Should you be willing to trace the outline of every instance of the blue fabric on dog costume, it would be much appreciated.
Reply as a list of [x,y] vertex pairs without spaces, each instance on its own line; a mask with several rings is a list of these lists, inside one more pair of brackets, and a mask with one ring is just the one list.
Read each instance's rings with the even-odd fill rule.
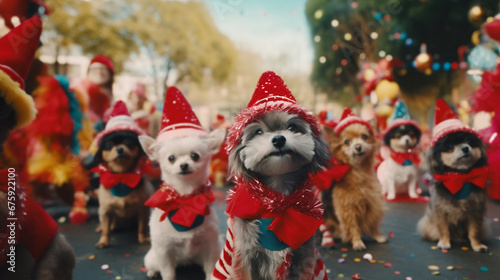
[[203,224],[205,216],[199,215],[198,214],[193,223],[190,227],[188,227],[178,224],[174,223],[171,219],[171,218],[177,211],[178,210],[173,210],[168,213],[168,218],[173,227],[179,232],[185,232],[193,229]]
[[410,159],[406,159],[406,161],[401,165],[405,166],[409,166],[413,164],[411,160]]
[[454,197],[457,199],[465,199],[469,196],[472,191],[473,187],[475,187],[475,185],[471,183],[465,183],[462,187],[458,192],[454,194]]
[[270,225],[274,219],[270,218],[266,218],[268,219],[255,219],[260,222],[258,224],[260,232],[258,239],[259,243],[265,248],[272,251],[279,251],[288,248],[289,246],[278,238],[272,231],[267,229]]
[[117,185],[110,189],[110,191],[113,196],[122,197],[127,196],[132,190],[133,189],[124,184],[120,183],[117,184]]

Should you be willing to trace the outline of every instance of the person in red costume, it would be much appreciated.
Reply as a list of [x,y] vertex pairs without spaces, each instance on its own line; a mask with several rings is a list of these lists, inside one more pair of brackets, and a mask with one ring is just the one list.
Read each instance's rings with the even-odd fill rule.
[[[58,229],[57,223],[32,199],[27,197],[23,185],[19,184],[17,169],[8,165],[5,169],[0,169],[0,279],[34,279],[39,280],[72,279],[72,273],[75,262],[75,256],[73,250],[64,238],[57,233]],[[12,130],[26,126],[35,118],[37,112],[32,98],[24,90],[24,83],[38,45],[42,29],[42,21],[37,17],[33,17],[22,24],[0,39],[0,145],[4,142]]]
[[44,4],[42,0],[9,0],[7,1],[0,1],[0,15],[4,20],[6,25],[9,29],[13,29],[15,27],[13,18],[17,17],[21,23],[33,16],[40,13],[42,7],[45,14],[50,14],[50,9]]
[[94,123],[102,123],[106,110],[110,108],[111,106],[113,96],[112,91],[112,87],[114,79],[114,66],[110,58],[103,55],[96,55],[91,61],[88,70],[86,79],[85,78],[77,84],[72,87],[84,93],[87,99],[86,101],[89,105],[89,119]]

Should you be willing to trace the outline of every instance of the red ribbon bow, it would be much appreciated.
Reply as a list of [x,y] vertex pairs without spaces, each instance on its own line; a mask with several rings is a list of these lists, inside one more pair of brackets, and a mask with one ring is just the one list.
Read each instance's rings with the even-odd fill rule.
[[235,216],[244,219],[275,218],[267,229],[271,230],[279,239],[294,249],[298,249],[301,245],[312,237],[323,221],[322,215],[321,202],[316,199],[311,189],[312,184],[309,180],[302,186],[287,196],[273,191],[259,182],[255,180],[251,182],[246,182],[239,178],[236,178],[237,186],[229,193],[228,200],[227,213],[231,216]]
[[395,152],[396,151],[391,151],[391,158],[397,163],[401,165],[407,160],[410,160],[413,164],[417,165],[420,164],[421,160],[418,154],[418,152],[414,151],[405,153]]
[[345,175],[351,168],[351,166],[347,164],[343,164],[337,159],[332,157],[330,161],[330,169],[323,168],[323,170],[315,175],[310,176],[315,186],[321,191],[329,189],[334,181],[339,183],[343,179]]
[[484,189],[485,187],[488,176],[488,167],[482,167],[480,168],[476,168],[472,170],[467,174],[452,173],[438,174],[434,174],[434,179],[440,182],[442,182],[445,186],[452,194],[456,194],[462,188],[465,183],[471,183],[479,187]]
[[100,178],[100,182],[106,189],[110,189],[121,183],[131,188],[135,188],[141,180],[142,176],[141,171],[137,170],[133,173],[114,173],[110,172],[106,165],[101,164],[90,171],[94,172],[101,174]]
[[191,226],[198,215],[207,216],[210,212],[210,204],[215,201],[215,199],[209,182],[207,184],[199,188],[192,193],[187,195],[181,195],[171,187],[165,184],[148,199],[145,203],[145,206],[162,209],[164,212],[160,219],[160,222],[165,219],[169,212],[176,210],[178,211],[171,217],[171,221],[177,224],[187,227]]

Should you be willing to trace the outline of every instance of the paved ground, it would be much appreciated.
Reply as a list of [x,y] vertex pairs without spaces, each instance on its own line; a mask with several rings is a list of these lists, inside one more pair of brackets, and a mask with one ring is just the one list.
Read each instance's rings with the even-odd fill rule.
[[[376,280],[395,279],[415,280],[420,279],[484,279],[489,280],[500,279],[500,210],[500,202],[489,201],[486,222],[490,225],[491,231],[485,243],[491,249],[486,253],[474,253],[467,244],[452,244],[453,248],[446,253],[431,247],[435,244],[422,240],[416,233],[416,223],[424,212],[425,203],[398,202],[388,203],[388,209],[382,227],[383,234],[393,235],[388,244],[376,244],[367,237],[366,242],[369,249],[365,252],[355,252],[346,244],[337,244],[334,248],[320,250],[327,266],[330,279],[372,279]],[[60,228],[75,250],[77,262],[74,273],[74,280],[94,280],[133,279],[144,280],[148,278],[141,269],[143,265],[143,258],[150,245],[138,245],[135,231],[120,231],[112,234],[111,247],[97,250],[94,246],[99,236],[94,230],[98,222],[95,209],[91,209],[91,219],[86,225],[80,226],[71,225],[67,222],[60,224]],[[195,267],[179,268],[177,279],[205,279],[201,268]],[[219,197],[217,211],[221,221],[221,232],[225,233],[224,205]],[[56,218],[66,211],[60,207],[48,209]],[[362,258],[368,252],[373,258],[372,263]],[[428,266],[437,266],[439,270],[431,270]],[[359,274],[360,278],[356,278],[355,274]],[[432,275],[438,271],[439,275]]]

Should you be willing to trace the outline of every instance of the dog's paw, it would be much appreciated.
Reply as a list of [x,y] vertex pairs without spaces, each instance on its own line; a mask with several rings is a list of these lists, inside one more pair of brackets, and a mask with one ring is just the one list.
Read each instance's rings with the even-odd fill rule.
[[419,195],[417,193],[413,192],[409,192],[409,194],[410,198],[411,198],[415,199],[419,197]]
[[386,236],[382,235],[377,235],[379,236],[375,236],[373,237],[376,242],[379,243],[386,243],[388,242],[388,238]]
[[95,232],[98,233],[102,232],[102,228],[100,224],[97,224],[99,225],[95,228]]
[[366,250],[366,247],[362,240],[358,240],[356,241],[352,241],[353,250],[359,251],[363,251]]
[[100,240],[95,246],[100,249],[104,248],[109,246],[109,242],[107,241]]
[[473,245],[471,246],[474,251],[477,252],[485,252],[489,249],[488,248],[486,245],[482,244],[477,244],[479,245]]
[[438,244],[437,245],[438,248],[443,249],[450,249],[451,247],[451,243],[449,241],[445,241],[439,240]]
[[387,194],[386,199],[387,200],[394,200],[395,199],[395,195],[393,194]]
[[150,278],[157,278],[159,277],[159,273],[157,271],[149,270],[147,272],[147,276]]

